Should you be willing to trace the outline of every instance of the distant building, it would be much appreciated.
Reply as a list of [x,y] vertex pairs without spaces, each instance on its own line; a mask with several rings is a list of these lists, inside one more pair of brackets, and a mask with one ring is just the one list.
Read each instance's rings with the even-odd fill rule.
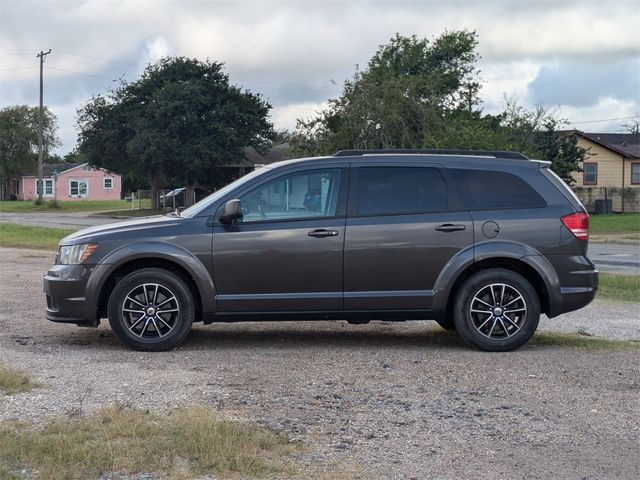
[[608,187],[625,188],[629,187],[640,188],[640,134],[602,133],[588,133],[575,130],[578,146],[589,150],[589,157],[585,162],[580,164],[583,171],[574,173],[574,177],[576,181],[576,186],[587,187]]
[[610,201],[610,207],[602,207],[617,212],[640,212],[640,134],[602,133],[588,133],[574,130],[565,133],[577,135],[577,145],[588,150],[588,158],[579,164],[583,171],[573,173],[576,191],[589,212],[598,212],[597,202]]
[[[122,181],[121,176],[103,169],[92,168],[86,164],[60,163],[62,164],[43,164],[43,199],[50,200],[56,199],[62,201],[87,200],[116,200],[121,198]],[[36,175],[28,175],[9,181],[8,190],[6,197],[13,195],[20,200],[35,200],[38,196],[38,179]]]

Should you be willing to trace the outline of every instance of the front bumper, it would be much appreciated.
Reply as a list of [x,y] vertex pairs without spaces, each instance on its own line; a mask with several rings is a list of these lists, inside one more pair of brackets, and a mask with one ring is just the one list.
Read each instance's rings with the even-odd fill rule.
[[87,305],[85,294],[87,283],[94,267],[93,265],[53,265],[43,279],[43,288],[46,298],[47,305],[46,310],[46,317],[49,321],[64,323],[71,323],[83,326],[97,326],[99,322],[96,306]]

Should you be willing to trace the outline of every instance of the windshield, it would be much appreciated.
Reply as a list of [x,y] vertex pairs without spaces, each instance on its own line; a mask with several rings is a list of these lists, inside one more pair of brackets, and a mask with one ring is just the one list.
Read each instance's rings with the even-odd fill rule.
[[232,190],[238,187],[254,178],[267,172],[269,168],[261,167],[234,181],[203,199],[180,213],[180,216],[188,218],[196,217],[199,214],[209,206]]

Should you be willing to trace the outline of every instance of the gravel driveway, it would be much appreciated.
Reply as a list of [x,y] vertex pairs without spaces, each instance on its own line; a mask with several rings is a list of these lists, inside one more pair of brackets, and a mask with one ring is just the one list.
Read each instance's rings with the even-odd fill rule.
[[[496,354],[473,351],[432,322],[374,323],[355,327],[344,322],[280,322],[197,326],[180,348],[168,353],[138,353],[123,348],[104,324],[96,330],[53,324],[44,320],[41,276],[53,260],[51,253],[0,248],[0,360],[33,372],[45,386],[30,393],[0,397],[0,419],[30,418],[89,411],[111,402],[162,412],[181,406],[198,403],[216,406],[223,415],[255,422],[287,433],[308,447],[294,459],[305,477],[329,472],[337,478],[485,478],[640,478],[639,350],[582,350],[569,347],[526,346],[515,352]],[[601,337],[640,339],[638,305],[597,301],[583,311],[542,322],[541,329],[578,330]]]

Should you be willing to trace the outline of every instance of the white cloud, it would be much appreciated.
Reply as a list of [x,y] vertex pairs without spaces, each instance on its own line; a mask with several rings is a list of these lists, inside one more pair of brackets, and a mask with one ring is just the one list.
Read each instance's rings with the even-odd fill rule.
[[157,37],[152,40],[147,42],[146,47],[147,48],[146,57],[149,63],[154,63],[164,57],[170,55],[171,51],[167,41],[162,37]]
[[611,97],[606,97],[600,99],[596,104],[586,107],[577,107],[564,105],[559,107],[559,115],[569,120],[569,127],[585,131],[598,132],[605,132],[609,131],[618,132],[624,132],[623,124],[631,122],[627,117],[636,116],[640,115],[640,110],[638,102],[623,100]]
[[288,105],[275,107],[271,114],[272,121],[277,129],[286,129],[293,130],[296,125],[297,119],[308,120],[316,116],[317,114],[328,106],[327,102],[314,103],[312,102],[305,102],[301,103],[291,104]]

